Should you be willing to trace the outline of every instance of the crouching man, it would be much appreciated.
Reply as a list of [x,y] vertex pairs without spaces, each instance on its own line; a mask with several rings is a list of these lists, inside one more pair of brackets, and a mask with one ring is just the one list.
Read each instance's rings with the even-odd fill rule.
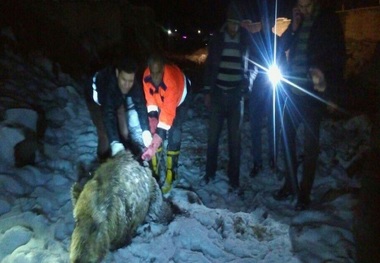
[[118,60],[116,67],[111,66],[103,69],[95,74],[92,80],[92,84],[91,93],[87,100],[87,104],[93,121],[97,129],[98,137],[98,143],[97,154],[100,159],[106,159],[110,154],[114,156],[120,151],[125,149],[124,145],[127,145],[127,141],[132,143],[128,144],[136,151],[141,152],[143,148],[149,145],[151,141],[151,135],[149,131],[148,120],[144,97],[141,85],[141,81],[136,81],[135,77],[137,69],[137,65],[134,60],[128,57]]
[[166,63],[162,56],[155,54],[148,59],[148,66],[145,71],[143,77],[143,85],[147,106],[150,131],[153,136],[152,142],[142,155],[142,160],[152,160],[152,169],[155,177],[159,178],[158,164],[162,150],[162,144],[167,136],[168,141],[167,148],[166,171],[166,176],[162,191],[164,194],[169,192],[172,187],[172,183],[176,178],[181,143],[182,125],[183,121],[186,120],[189,97],[190,82],[179,68],[175,65]]

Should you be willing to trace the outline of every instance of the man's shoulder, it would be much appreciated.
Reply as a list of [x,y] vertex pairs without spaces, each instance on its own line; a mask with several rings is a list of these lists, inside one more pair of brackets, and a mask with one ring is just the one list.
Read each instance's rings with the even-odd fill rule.
[[114,72],[115,72],[111,67],[107,67],[102,69],[97,72],[96,81],[97,90],[100,103],[102,104],[106,102],[106,97],[115,92],[115,89],[118,89],[117,86],[116,76]]
[[316,27],[322,29],[326,29],[333,30],[337,28],[342,26],[339,16],[333,9],[329,8],[324,8],[320,9],[319,13],[315,20],[312,27]]
[[210,40],[211,43],[216,42],[222,42],[224,41],[224,37],[225,31],[220,30],[218,31],[213,32],[211,37]]
[[103,68],[98,71],[98,76],[101,77],[109,78],[110,77],[116,74],[114,74],[115,70],[113,66],[108,66]]
[[183,73],[179,66],[175,64],[171,63],[167,63],[169,64],[165,64],[164,69],[165,74],[163,75],[167,74],[173,76],[173,75],[177,76],[178,75],[182,75]]
[[142,93],[142,87],[140,83],[135,82],[132,87],[130,91],[125,95],[128,97],[139,97]]
[[142,81],[144,85],[148,83],[152,82],[152,80],[150,72],[149,67],[146,67],[143,72]]
[[98,84],[103,88],[107,87],[111,85],[117,85],[116,82],[116,75],[114,67],[108,66],[110,67],[106,67],[98,71],[97,76],[97,84]]
[[331,19],[332,18],[338,18],[338,15],[334,9],[330,8],[321,8],[319,12],[318,18],[320,19],[327,20]]

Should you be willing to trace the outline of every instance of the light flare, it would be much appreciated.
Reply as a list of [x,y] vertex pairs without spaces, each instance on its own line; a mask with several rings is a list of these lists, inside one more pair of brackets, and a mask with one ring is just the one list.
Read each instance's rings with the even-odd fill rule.
[[[330,103],[322,98],[303,88],[287,79],[283,76],[275,63],[274,63],[270,66],[267,69],[265,66],[261,65],[254,61],[249,59],[247,59],[248,61],[256,66],[267,74],[271,82],[273,83],[273,80],[277,80],[276,84],[277,88],[280,84],[280,82],[283,82],[293,87],[310,96],[328,105],[330,105]],[[273,73],[273,79],[272,81],[271,77]],[[277,67],[277,69],[274,68]]]
[[282,74],[279,68],[276,64],[274,64],[269,67],[267,72],[269,80],[271,81],[273,89],[274,88],[276,88],[278,84],[281,80],[282,78]]

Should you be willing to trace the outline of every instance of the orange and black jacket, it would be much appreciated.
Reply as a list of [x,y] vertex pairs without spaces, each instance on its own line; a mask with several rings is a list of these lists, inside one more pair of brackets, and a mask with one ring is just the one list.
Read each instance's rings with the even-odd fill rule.
[[183,72],[176,65],[166,64],[164,67],[162,82],[156,87],[153,83],[149,68],[146,68],[143,77],[143,87],[147,104],[148,115],[151,116],[159,111],[158,121],[159,120],[157,128],[167,131],[170,129],[176,116],[176,109],[183,102],[187,95],[186,78]]

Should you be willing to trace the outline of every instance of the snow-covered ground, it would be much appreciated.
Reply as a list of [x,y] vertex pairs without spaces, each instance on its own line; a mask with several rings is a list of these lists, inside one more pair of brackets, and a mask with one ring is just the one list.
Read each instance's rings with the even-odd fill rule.
[[[205,169],[207,122],[207,112],[203,105],[202,95],[193,96],[188,120],[184,124],[179,169],[179,183],[168,196],[181,210],[169,225],[151,223],[140,226],[131,244],[108,254],[104,262],[323,262],[356,262],[356,252],[353,230],[355,206],[357,202],[355,190],[360,188],[360,174],[348,174],[347,170],[356,158],[369,148],[370,123],[366,116],[352,116],[343,120],[324,120],[321,129],[321,151],[317,174],[312,194],[312,203],[309,210],[298,212],[294,211],[294,201],[277,202],[272,197],[273,192],[281,186],[283,177],[283,166],[280,157],[279,170],[275,175],[265,164],[263,172],[253,179],[248,176],[251,166],[249,124],[246,117],[243,125],[241,175],[241,186],[245,195],[239,196],[228,193],[226,170],[228,157],[226,130],[221,134],[219,164],[216,179],[202,187],[200,181]],[[8,50],[0,57],[0,66],[2,74],[0,100],[2,117],[7,108],[37,105],[45,111],[47,128],[36,157],[36,164],[17,167],[3,160],[0,165],[0,261],[6,263],[17,263],[68,262],[70,239],[74,225],[70,189],[73,183],[77,180],[79,163],[91,168],[96,155],[96,131],[92,123],[78,84],[62,72],[54,72],[52,62],[42,57],[26,60]],[[0,124],[1,136],[5,136],[13,126],[4,118]],[[4,141],[15,139],[2,137]],[[264,152],[267,147],[263,138]],[[263,135],[267,134],[264,126]]]

